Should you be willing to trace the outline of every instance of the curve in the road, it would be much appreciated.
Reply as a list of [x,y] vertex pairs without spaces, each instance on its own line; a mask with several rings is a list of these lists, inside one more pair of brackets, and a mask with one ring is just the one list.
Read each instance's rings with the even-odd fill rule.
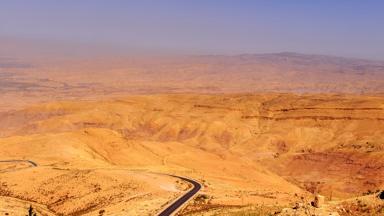
[[193,186],[194,187],[181,197],[176,200],[170,205],[160,213],[159,212],[158,216],[168,216],[174,214],[179,210],[181,206],[187,202],[202,188],[201,184],[194,180],[183,177],[172,175],[170,175],[170,176],[178,178],[190,183],[193,185]]
[[[176,200],[166,208],[157,215],[159,216],[169,216],[176,213],[180,208],[183,205],[191,199],[202,187],[200,183],[191,179],[184,177],[159,173],[158,174],[166,175],[177,178],[190,183],[193,185],[193,188],[191,189],[185,194]],[[0,163],[7,163],[24,162],[29,163],[32,167],[36,167],[39,165],[33,161],[29,160],[0,160]]]
[[39,165],[33,161],[29,160],[0,160],[0,163],[8,163],[21,162],[25,162],[30,164],[34,167],[36,167]]

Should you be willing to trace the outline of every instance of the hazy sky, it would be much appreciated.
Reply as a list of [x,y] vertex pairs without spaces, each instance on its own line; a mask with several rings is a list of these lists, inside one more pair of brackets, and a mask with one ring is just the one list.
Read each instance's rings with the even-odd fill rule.
[[177,52],[191,54],[224,54],[257,53],[289,51],[361,57],[379,59],[384,59],[384,0],[378,0],[151,0],[63,0],[59,1],[49,0],[0,0],[0,37],[30,39],[45,41],[58,41],[77,44],[81,43],[96,44],[129,52],[142,51],[152,51]]

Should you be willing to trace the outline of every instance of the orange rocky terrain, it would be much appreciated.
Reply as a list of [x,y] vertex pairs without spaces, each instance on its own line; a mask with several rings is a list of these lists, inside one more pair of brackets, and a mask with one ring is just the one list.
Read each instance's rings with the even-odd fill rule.
[[[24,215],[31,204],[39,215],[154,215],[191,187],[187,182],[165,174],[190,177],[200,182],[204,187],[180,215],[231,215],[246,214],[265,215],[271,213],[286,215],[312,212],[318,215],[338,212],[339,215],[379,215],[384,213],[383,203],[375,196],[384,186],[384,96],[384,62],[291,53],[271,54],[228,56],[143,57],[95,58],[45,58],[0,58],[0,214]],[[323,195],[326,201],[325,207],[316,209],[307,205],[316,193]]]
[[[40,210],[46,214],[71,215],[94,214],[103,210],[103,214],[110,215],[125,211],[138,215],[153,214],[189,186],[177,179],[163,176],[156,173],[168,173],[191,177],[203,183],[204,203],[197,202],[186,208],[183,215],[220,208],[237,208],[248,205],[289,206],[301,199],[310,200],[312,192],[322,194],[327,200],[340,201],[381,189],[384,185],[384,140],[382,136],[384,129],[384,100],[381,96],[326,94],[296,94],[264,93],[260,94],[173,94],[128,96],[99,100],[71,100],[38,104],[20,109],[5,111],[0,114],[1,125],[0,158],[7,160],[27,159],[36,162],[39,166],[1,164],[0,193],[2,201],[15,199],[43,205]],[[9,211],[9,207],[2,205],[0,211]]]

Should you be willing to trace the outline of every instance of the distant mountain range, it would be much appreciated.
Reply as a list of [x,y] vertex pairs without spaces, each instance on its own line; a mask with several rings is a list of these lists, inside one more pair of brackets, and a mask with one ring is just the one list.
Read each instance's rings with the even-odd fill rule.
[[12,58],[15,56],[3,56],[0,60],[0,92],[7,97],[13,94],[32,95],[38,98],[44,97],[61,99],[77,97],[125,95],[130,94],[177,93],[250,93],[274,92],[309,93],[384,94],[384,62],[340,57],[283,52],[270,54],[248,54],[228,56],[222,55],[176,56],[125,56],[73,57],[59,58],[54,55],[50,57]]

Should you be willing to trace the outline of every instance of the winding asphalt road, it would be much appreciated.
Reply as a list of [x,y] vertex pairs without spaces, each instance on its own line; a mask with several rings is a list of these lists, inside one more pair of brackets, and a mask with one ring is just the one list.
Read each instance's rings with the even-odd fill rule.
[[36,167],[38,166],[38,164],[30,160],[0,160],[0,163],[16,163],[25,162],[31,164],[31,166]]
[[34,167],[37,167],[37,163],[34,162],[30,160],[3,160],[1,161],[0,162],[1,163],[13,163],[17,162],[15,163],[25,162],[30,164]]
[[183,177],[172,175],[168,175],[170,176],[178,178],[190,183],[193,185],[193,188],[191,189],[185,194],[181,197],[176,200],[160,213],[158,216],[168,216],[174,214],[179,210],[181,206],[187,202],[202,188],[201,184],[191,179],[190,179]]
[[[176,200],[161,212],[157,215],[160,216],[168,216],[176,214],[180,208],[192,198],[202,187],[200,183],[191,179],[179,176],[173,175],[164,174],[162,175],[166,175],[177,178],[190,183],[193,185],[193,188],[191,189],[185,194]],[[23,162],[28,163],[33,167],[37,167],[39,165],[33,161],[29,160],[0,160],[0,163],[19,163]]]

